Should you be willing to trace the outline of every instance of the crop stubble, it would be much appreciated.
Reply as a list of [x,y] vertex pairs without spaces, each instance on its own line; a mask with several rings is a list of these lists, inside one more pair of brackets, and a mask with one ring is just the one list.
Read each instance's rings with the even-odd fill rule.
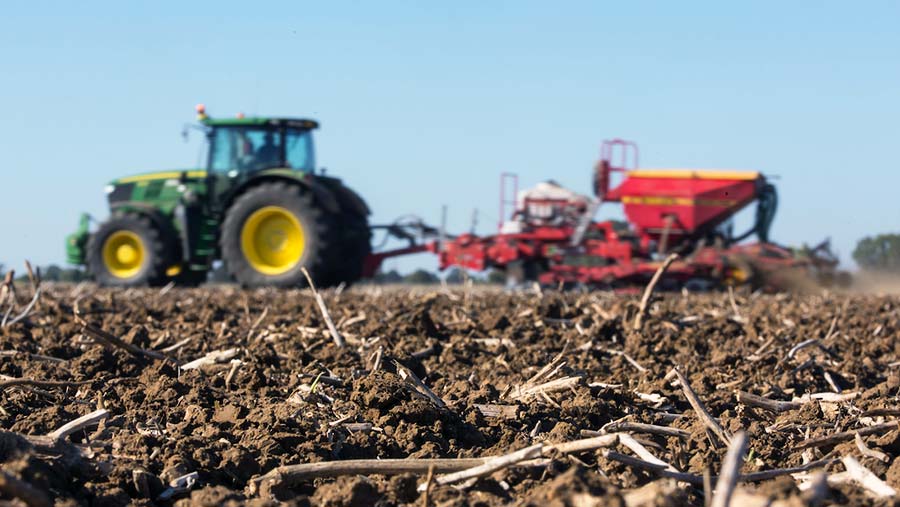
[[[15,317],[33,300],[39,300],[24,318],[0,328],[0,414],[0,493],[30,503],[121,505],[265,503],[278,499],[299,505],[579,505],[704,504],[704,497],[717,502],[814,501],[829,503],[874,503],[900,485],[900,439],[898,298],[864,295],[668,294],[654,297],[638,331],[633,324],[640,305],[636,296],[553,292],[510,294],[488,289],[410,289],[366,287],[320,293],[336,329],[330,330],[311,291],[241,290],[231,287],[117,290],[51,285],[35,298],[25,286],[18,289]],[[736,445],[746,436],[746,451],[723,470],[729,443]],[[59,427],[89,413],[94,419],[56,439]]]

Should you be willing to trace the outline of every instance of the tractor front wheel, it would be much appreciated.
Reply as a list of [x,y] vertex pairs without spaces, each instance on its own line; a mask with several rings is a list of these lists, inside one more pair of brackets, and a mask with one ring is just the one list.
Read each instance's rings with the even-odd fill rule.
[[131,287],[158,284],[164,278],[165,252],[165,242],[159,231],[148,218],[132,214],[114,214],[109,220],[101,225],[88,241],[86,249],[88,270],[100,285],[109,286]]
[[247,191],[236,200],[227,212],[220,238],[222,258],[229,273],[243,286],[297,286],[306,283],[301,269],[306,267],[315,283],[326,277],[329,270],[327,264],[337,260],[328,254],[334,229],[331,225],[327,214],[319,208],[310,195],[297,186],[279,182],[262,184]]

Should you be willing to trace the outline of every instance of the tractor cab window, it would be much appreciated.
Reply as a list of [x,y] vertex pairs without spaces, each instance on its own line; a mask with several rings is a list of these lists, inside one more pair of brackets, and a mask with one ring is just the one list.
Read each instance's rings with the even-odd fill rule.
[[297,170],[309,171],[313,171],[315,166],[311,131],[307,130],[288,128],[285,133],[285,157],[287,167]]
[[244,171],[251,171],[284,166],[282,135],[280,130],[268,128],[226,127],[216,127],[211,134],[211,145],[209,165],[210,170],[215,172]]

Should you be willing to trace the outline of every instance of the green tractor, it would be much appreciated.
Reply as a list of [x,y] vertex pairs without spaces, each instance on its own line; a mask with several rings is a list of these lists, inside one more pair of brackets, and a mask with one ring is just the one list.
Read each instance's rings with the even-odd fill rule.
[[295,286],[305,284],[304,266],[317,284],[326,286],[359,280],[370,251],[369,209],[363,199],[338,179],[315,173],[312,131],[319,125],[313,120],[261,117],[209,118],[202,105],[197,107],[199,126],[208,136],[207,168],[157,172],[115,179],[105,188],[112,216],[90,233],[90,216],[82,215],[78,231],[67,237],[67,256],[70,263],[85,266],[99,284],[111,286],[137,286],[176,283],[192,285],[205,281],[214,261],[221,260],[229,274],[243,286]]

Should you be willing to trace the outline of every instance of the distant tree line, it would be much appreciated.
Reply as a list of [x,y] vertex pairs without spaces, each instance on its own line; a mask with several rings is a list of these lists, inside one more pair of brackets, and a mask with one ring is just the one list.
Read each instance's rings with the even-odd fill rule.
[[876,271],[883,271],[900,272],[900,234],[881,234],[873,237],[866,237],[859,241],[852,254],[853,258],[860,267],[867,270]]
[[[371,282],[381,284],[404,284],[425,285],[441,283],[441,278],[435,273],[423,269],[419,269],[404,275],[395,270],[377,273]],[[43,281],[58,282],[79,282],[91,279],[84,269],[61,267],[55,264],[51,264],[40,268],[40,276]],[[470,278],[477,284],[491,283],[496,284],[501,284],[505,282],[505,276],[503,272],[496,270],[490,271],[486,277],[470,277],[463,269],[453,268],[446,273],[445,281],[449,284],[463,284]],[[211,271],[210,282],[229,283],[232,279],[224,268],[220,266]],[[16,271],[16,282],[28,282],[28,277],[24,266]],[[5,276],[7,270],[5,265],[0,262],[0,280]]]
[[[46,266],[38,268],[40,274],[41,280],[53,282],[78,282],[89,279],[85,271],[79,268],[64,268],[54,264],[51,264]],[[16,274],[15,281],[20,282],[28,281],[28,277],[26,269],[23,265],[21,268],[10,268],[15,270]],[[8,269],[4,264],[0,263],[0,279],[4,278]]]

